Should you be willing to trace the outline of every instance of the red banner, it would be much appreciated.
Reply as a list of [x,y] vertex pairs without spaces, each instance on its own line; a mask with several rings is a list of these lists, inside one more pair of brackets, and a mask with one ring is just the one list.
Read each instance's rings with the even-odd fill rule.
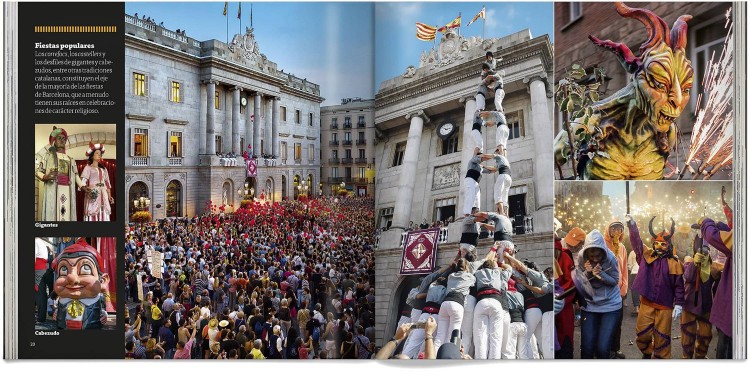
[[413,274],[423,274],[433,272],[436,260],[438,237],[440,228],[432,228],[430,229],[420,230],[408,232],[404,244],[400,274],[404,275]]
[[246,161],[247,175],[249,177],[256,177],[257,175],[257,169],[256,160],[254,159],[250,159]]

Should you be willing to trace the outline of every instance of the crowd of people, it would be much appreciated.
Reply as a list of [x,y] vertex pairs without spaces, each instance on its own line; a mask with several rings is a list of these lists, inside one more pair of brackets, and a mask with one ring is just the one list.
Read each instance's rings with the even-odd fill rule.
[[[533,262],[521,261],[515,258],[516,251],[511,236],[511,223],[507,216],[494,212],[481,212],[475,207],[471,215],[464,219],[464,229],[459,250],[451,263],[422,278],[419,285],[411,290],[394,336],[379,352],[377,358],[428,359],[502,359],[516,359],[553,358],[553,291],[552,274],[540,272]],[[494,243],[482,259],[476,246],[480,225],[493,232]]]
[[[574,337],[576,310],[580,311],[580,328],[581,332],[580,355],[582,359],[626,358],[621,349],[622,323],[629,290],[631,294],[633,316],[637,316],[635,324],[635,342],[644,359],[672,357],[672,324],[679,322],[682,359],[707,358],[714,327],[719,334],[715,358],[732,358],[732,258],[733,212],[725,200],[725,191],[722,187],[722,204],[727,223],[704,217],[692,217],[695,235],[690,239],[689,228],[681,234],[676,231],[674,219],[669,230],[656,231],[653,226],[654,217],[648,224],[648,232],[651,237],[650,243],[644,243],[639,228],[645,223],[637,223],[632,216],[626,215],[626,222],[614,221],[602,229],[604,233],[595,228],[588,233],[576,226],[564,235],[556,238],[556,282],[564,292],[558,297],[566,303],[556,318],[556,332],[560,345],[555,358],[574,358]],[[629,255],[623,242],[626,229],[631,250]],[[677,236],[686,237],[687,242]]]
[[150,223],[131,225],[126,241],[127,282],[130,304],[125,335],[125,358],[224,359],[307,359],[320,358],[367,359],[374,354],[374,260],[373,256],[374,212],[373,198],[363,197],[322,197],[317,199],[289,200],[273,203],[257,201],[232,213],[210,213],[190,218],[169,218]]

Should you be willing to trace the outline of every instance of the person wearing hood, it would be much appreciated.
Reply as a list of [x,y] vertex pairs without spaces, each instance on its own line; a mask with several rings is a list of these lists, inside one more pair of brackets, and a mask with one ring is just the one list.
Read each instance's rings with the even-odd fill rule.
[[620,350],[621,330],[624,307],[624,302],[627,295],[628,287],[627,256],[627,251],[625,247],[622,243],[624,230],[624,226],[622,222],[618,221],[614,221],[608,225],[604,236],[608,249],[616,256],[619,275],[618,286],[620,290],[620,295],[622,299],[618,322],[612,341],[612,351],[617,358],[625,359],[625,355]]
[[581,359],[592,359],[594,358],[605,359],[610,358],[611,339],[617,326],[622,303],[618,283],[620,276],[616,257],[611,251],[607,251],[607,245],[603,236],[598,230],[593,230],[587,235],[582,249],[578,254],[579,259],[574,274],[574,282],[580,295],[585,299],[587,305],[582,307],[581,332]]
[[641,294],[641,302],[635,328],[637,335],[636,343],[643,354],[643,359],[656,358],[671,358],[671,343],[672,321],[681,315],[684,296],[683,266],[674,255],[671,240],[675,228],[674,219],[670,231],[664,230],[656,234],[653,228],[654,215],[649,224],[649,231],[652,237],[652,248],[644,246],[636,223],[630,215],[626,215],[631,247],[636,254],[639,266],[639,271],[632,288]]

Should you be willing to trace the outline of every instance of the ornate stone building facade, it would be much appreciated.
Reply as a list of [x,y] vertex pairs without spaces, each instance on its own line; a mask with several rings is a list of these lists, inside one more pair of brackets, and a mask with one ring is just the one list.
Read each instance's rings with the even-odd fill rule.
[[345,98],[340,105],[321,107],[321,191],[325,194],[337,194],[343,189],[353,192],[355,195],[374,196],[375,192],[374,177],[374,136],[375,132],[374,119],[374,99]]
[[[126,195],[130,216],[135,210],[133,201],[142,196],[150,197],[150,209],[154,219],[172,216],[190,216],[203,213],[209,201],[218,206],[224,204],[228,212],[240,206],[241,200],[253,196],[275,201],[296,197],[301,193],[316,194],[320,176],[320,104],[323,100],[318,85],[282,71],[260,51],[251,29],[235,36],[230,44],[215,40],[199,41],[177,32],[125,15],[126,53],[125,71],[126,89]],[[242,154],[246,151],[257,156],[257,176],[248,178]]]
[[[417,282],[417,276],[399,276],[403,232],[412,223],[449,221],[453,223],[441,229],[437,265],[447,264],[456,253],[461,232],[460,222],[452,222],[461,214],[460,208],[464,200],[463,182],[474,145],[470,137],[476,105],[475,97],[482,63],[487,51],[492,51],[498,61],[498,68],[505,71],[505,96],[503,105],[511,133],[508,143],[508,158],[511,163],[513,182],[509,196],[510,216],[514,221],[515,230],[514,241],[520,250],[519,258],[532,260],[543,269],[552,264],[552,210],[553,206],[552,171],[552,47],[548,34],[533,38],[527,29],[503,37],[484,40],[477,37],[465,38],[450,31],[442,38],[437,49],[423,53],[418,68],[410,65],[403,75],[382,82],[376,97],[375,125],[376,129],[376,225],[384,230],[379,238],[376,260],[377,337],[379,345],[393,332],[408,292]],[[482,194],[481,209],[486,211],[494,208],[492,193],[495,175],[485,175],[480,184]],[[485,145],[495,144],[495,128],[487,128],[483,133]],[[480,252],[484,254],[490,245],[490,240],[480,240]],[[493,107],[491,95],[487,100],[488,111]]]

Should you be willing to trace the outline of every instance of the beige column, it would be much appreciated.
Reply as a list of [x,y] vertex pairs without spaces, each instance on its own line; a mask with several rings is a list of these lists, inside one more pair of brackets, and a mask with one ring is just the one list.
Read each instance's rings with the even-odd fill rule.
[[408,226],[410,219],[415,182],[417,171],[417,166],[423,127],[425,122],[429,122],[429,119],[422,109],[405,116],[410,123],[406,146],[400,172],[398,188],[398,195],[394,210],[394,216],[392,228],[406,229]]
[[552,149],[552,137],[553,129],[550,116],[546,86],[546,74],[542,74],[524,78],[523,82],[528,84],[531,97],[532,132],[534,139],[534,148],[535,152],[533,173],[535,184],[535,194],[536,210],[534,215],[534,232],[544,232],[552,230],[553,201],[553,175],[554,171]]
[[280,97],[274,97],[272,101],[272,134],[270,140],[272,143],[271,152],[274,157],[279,157],[279,129],[278,131],[279,124],[280,102]]
[[256,92],[254,99],[254,110],[253,114],[254,120],[252,124],[253,132],[253,154],[260,157],[261,151],[260,147],[261,123],[261,103],[262,95],[260,92]]
[[231,133],[232,136],[231,141],[231,152],[236,153],[241,153],[240,146],[240,95],[242,88],[238,87],[234,87],[232,91],[232,110]]
[[[462,128],[462,143],[461,160],[459,182],[460,180],[458,199],[456,207],[463,207],[463,202],[465,198],[465,193],[464,178],[467,172],[468,162],[473,156],[475,144],[471,137],[472,128],[473,126],[476,108],[476,100],[474,96],[468,96],[458,100],[465,106],[464,119]],[[457,219],[461,213],[457,210]]]
[[215,106],[214,102],[215,98],[216,82],[210,80],[207,84],[207,98],[206,102],[207,106],[206,117],[206,132],[205,136],[206,140],[206,154],[216,154],[215,143]]

